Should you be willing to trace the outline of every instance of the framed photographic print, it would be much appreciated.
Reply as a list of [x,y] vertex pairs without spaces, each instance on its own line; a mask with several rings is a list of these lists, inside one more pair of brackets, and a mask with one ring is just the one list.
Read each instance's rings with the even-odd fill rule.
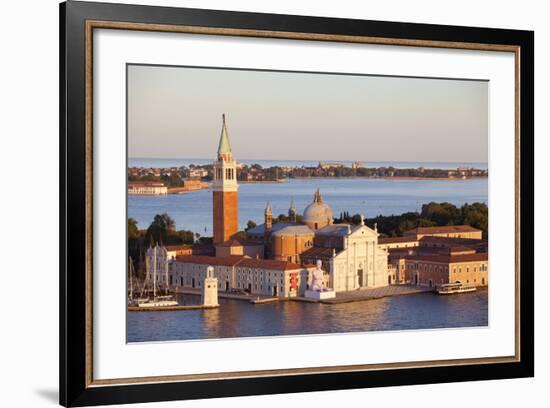
[[534,376],[533,150],[534,33],[525,31],[67,1],[60,6],[60,147],[61,151],[60,352],[60,404],[77,406],[522,377]]

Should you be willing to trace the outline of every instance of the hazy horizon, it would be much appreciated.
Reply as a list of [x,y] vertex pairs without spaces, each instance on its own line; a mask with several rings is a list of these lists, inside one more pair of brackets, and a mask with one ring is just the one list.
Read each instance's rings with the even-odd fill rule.
[[366,76],[362,75],[327,74],[130,65],[128,69],[128,155],[132,158],[177,159],[207,159],[215,156],[221,128],[221,113],[226,114],[229,137],[236,160],[409,162],[488,163],[488,83],[484,81]]
[[[298,162],[305,161],[338,162],[356,162],[373,163],[384,162],[393,163],[391,162],[400,163],[446,163],[450,164],[457,163],[457,164],[464,163],[480,163],[487,164],[488,160],[482,161],[448,161],[434,160],[430,161],[394,160],[365,160],[352,158],[348,159],[297,159],[275,158],[264,159],[244,157],[245,158],[234,158],[238,162],[243,162],[245,161],[249,162],[254,160],[265,161],[283,162],[288,161],[294,161]],[[186,157],[166,156],[162,157],[150,156],[128,156],[128,159],[133,160],[139,159],[164,160],[212,160],[212,155],[209,157]]]

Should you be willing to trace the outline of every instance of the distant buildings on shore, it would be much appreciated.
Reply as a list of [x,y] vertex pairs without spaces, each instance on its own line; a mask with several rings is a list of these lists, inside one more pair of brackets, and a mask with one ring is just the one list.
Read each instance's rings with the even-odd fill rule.
[[168,189],[163,183],[157,182],[128,182],[128,194],[133,195],[165,195],[168,193]]
[[128,182],[128,195],[158,195],[175,194],[180,193],[200,190],[208,188],[208,184],[200,180],[194,179],[186,179],[181,181],[181,186],[168,188],[163,182]]
[[457,282],[479,286],[488,285],[487,242],[482,239],[480,230],[467,226],[457,226],[418,228],[406,232],[403,237],[381,239],[376,227],[370,228],[361,220],[359,225],[333,224],[332,208],[324,201],[319,189],[315,192],[313,200],[304,210],[301,219],[293,201],[289,200],[288,221],[274,223],[270,203],[266,205],[263,224],[251,228],[244,234],[238,232],[238,172],[239,168],[233,157],[224,115],[216,160],[211,166],[213,177],[212,185],[213,213],[213,243],[209,248],[191,246],[171,247],[165,248],[169,283],[173,289],[188,288],[200,288],[207,276],[207,271],[212,271],[209,278],[216,278],[219,291],[244,291],[252,294],[287,297],[302,296],[311,283],[311,275],[317,261],[321,260],[324,273],[323,284],[339,292],[406,283],[428,287]]
[[[488,170],[462,167],[451,169],[426,168],[422,167],[414,168],[396,168],[391,166],[373,167],[366,167],[360,162],[352,162],[351,166],[338,162],[320,162],[314,166],[291,166],[285,165],[281,166],[275,165],[268,167],[263,167],[258,164],[250,165],[236,162],[236,169],[238,169],[237,182],[274,182],[294,178],[321,178],[344,177],[387,178],[411,178],[434,179],[464,179],[488,176]],[[193,179],[208,182],[214,179],[214,170],[212,164],[205,164],[166,168],[151,168],[133,167],[128,169],[128,177],[130,181],[142,181],[154,179],[158,181],[167,180],[178,180]]]

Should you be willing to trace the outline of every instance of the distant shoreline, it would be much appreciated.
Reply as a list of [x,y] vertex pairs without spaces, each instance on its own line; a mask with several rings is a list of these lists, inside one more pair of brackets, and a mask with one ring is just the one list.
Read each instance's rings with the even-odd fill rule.
[[439,180],[443,181],[466,180],[482,178],[486,178],[489,176],[476,176],[463,178],[457,177],[429,177],[407,176],[343,176],[339,177],[335,176],[331,177],[324,177],[320,176],[318,177],[312,176],[314,177],[294,177],[290,179],[298,179],[302,180],[313,179],[374,179],[397,180]]
[[[459,181],[477,179],[487,178],[487,176],[479,176],[462,178],[458,177],[423,177],[409,176],[411,177],[403,176],[385,176],[381,177],[377,176],[351,176],[347,177],[294,177],[285,179],[275,180],[251,181],[238,181],[238,184],[281,184],[288,183],[291,179],[300,180],[329,180],[338,179],[343,180],[352,179],[393,180],[400,181],[398,180],[421,181],[431,180],[438,181]],[[181,188],[168,188],[168,194],[183,194],[201,191],[210,189],[211,187],[210,182],[208,185],[202,188],[189,189]]]
[[[470,162],[466,161],[462,162],[448,161],[425,161],[365,160],[321,160],[317,159],[313,160],[259,159],[244,159],[237,160],[238,163],[249,165],[258,164],[264,167],[276,166],[285,167],[303,167],[314,166],[320,162],[340,163],[348,167],[355,162],[361,162],[368,168],[391,167],[398,169],[423,167],[427,169],[442,169],[453,170],[460,167],[488,169],[488,162]],[[128,157],[128,168],[134,167],[139,168],[174,168],[193,164],[197,166],[211,165],[215,158],[160,158],[138,157]]]

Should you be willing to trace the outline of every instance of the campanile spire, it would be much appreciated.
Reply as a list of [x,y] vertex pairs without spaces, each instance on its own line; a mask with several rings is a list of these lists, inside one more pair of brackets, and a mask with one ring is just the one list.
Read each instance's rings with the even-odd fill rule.
[[226,122],[225,114],[222,114],[222,128],[218,148],[218,152],[217,150],[219,160],[223,160],[232,161],[232,150],[230,145]]

